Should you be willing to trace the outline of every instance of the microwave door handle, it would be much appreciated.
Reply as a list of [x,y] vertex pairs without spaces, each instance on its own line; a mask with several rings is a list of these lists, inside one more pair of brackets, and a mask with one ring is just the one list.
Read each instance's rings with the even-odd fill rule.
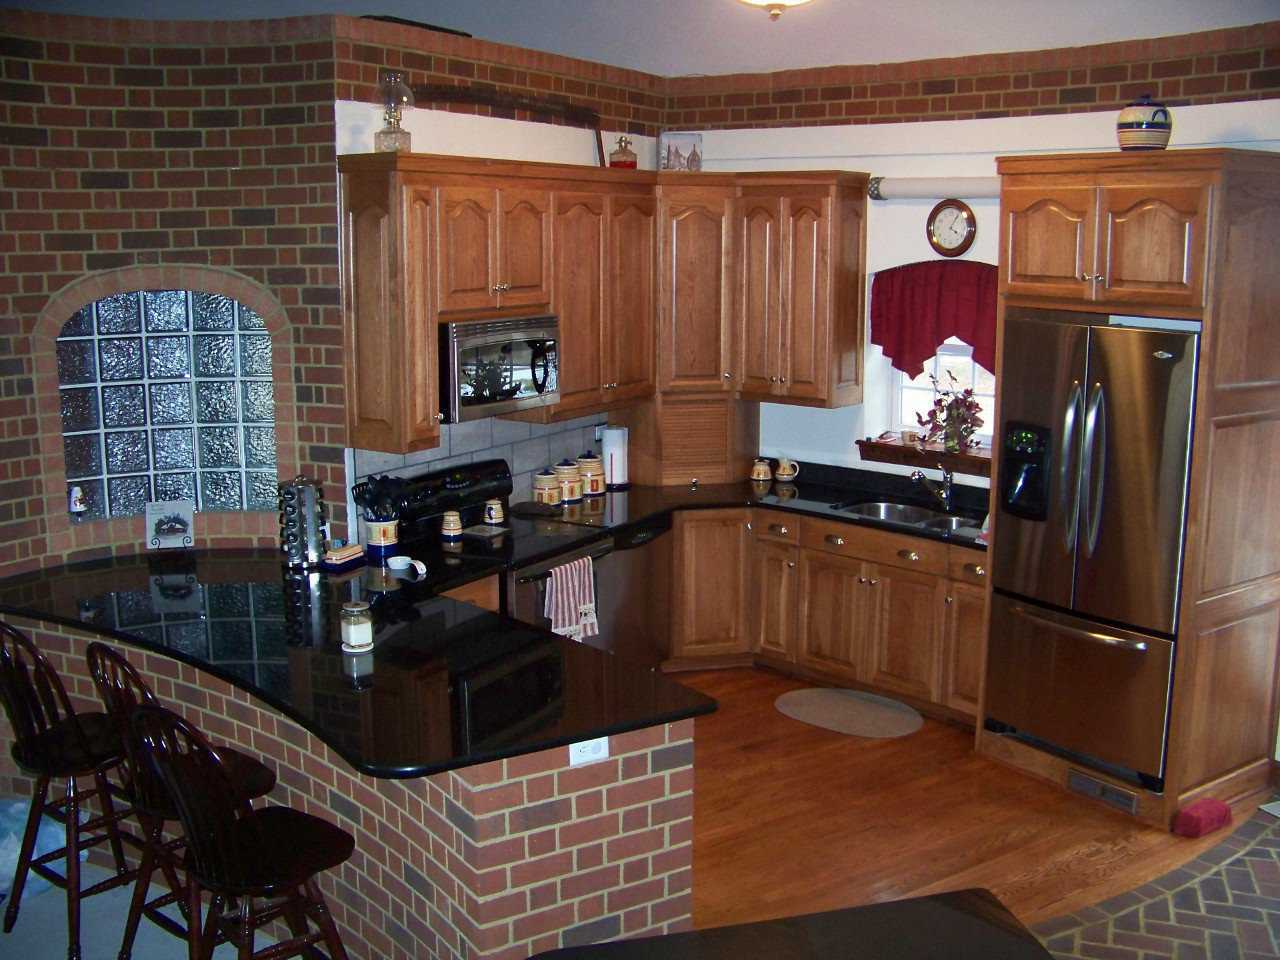
[[1091,391],[1089,411],[1086,415],[1086,444],[1089,460],[1084,472],[1087,494],[1085,522],[1087,532],[1085,542],[1086,556],[1092,556],[1097,546],[1102,514],[1105,488],[1107,433],[1107,410],[1104,386],[1098,381]]
[[1064,550],[1068,555],[1075,551],[1080,505],[1080,476],[1077,461],[1076,433],[1083,400],[1082,384],[1077,380],[1072,383],[1071,391],[1064,409],[1061,437],[1058,484],[1060,495],[1060,514],[1065,518],[1063,532]]

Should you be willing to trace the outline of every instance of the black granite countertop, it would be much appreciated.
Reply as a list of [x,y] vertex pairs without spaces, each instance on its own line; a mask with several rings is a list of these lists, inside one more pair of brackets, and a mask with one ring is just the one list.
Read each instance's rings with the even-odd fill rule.
[[[371,590],[373,570],[345,576],[289,572],[275,551],[190,551],[177,554],[140,554],[59,567],[0,581],[0,612],[76,627],[191,664],[246,690],[301,724],[360,771],[377,777],[413,777],[683,719],[714,711],[715,702],[664,677],[594,648],[436,594],[440,590],[502,569],[499,558],[437,558],[439,568],[421,581],[394,578]],[[340,647],[339,610],[355,591],[371,601],[376,643],[371,653],[348,655]]]

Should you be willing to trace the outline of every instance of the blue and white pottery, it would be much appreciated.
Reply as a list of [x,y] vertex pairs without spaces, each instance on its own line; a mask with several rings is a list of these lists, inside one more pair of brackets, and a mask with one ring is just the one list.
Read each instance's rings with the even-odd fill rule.
[[1121,150],[1160,150],[1166,147],[1170,139],[1172,128],[1171,112],[1163,104],[1152,101],[1150,94],[1145,94],[1122,109],[1117,119],[1117,137]]

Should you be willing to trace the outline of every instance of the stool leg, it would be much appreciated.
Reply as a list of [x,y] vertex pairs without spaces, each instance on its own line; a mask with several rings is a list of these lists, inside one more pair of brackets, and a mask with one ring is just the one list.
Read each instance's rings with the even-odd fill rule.
[[105,822],[105,826],[114,860],[117,874],[123,874],[129,869],[125,860],[118,823],[115,813],[108,782],[105,773],[97,773],[95,777],[95,782],[98,792]]
[[203,950],[201,919],[201,892],[200,885],[188,871],[187,882],[188,946],[188,960],[202,960]]
[[329,952],[330,960],[349,960],[335,924],[328,910],[326,903],[313,878],[309,878],[303,883],[307,893],[313,904],[314,910],[313,918],[322,933]]
[[118,955],[118,960],[130,960],[132,948],[139,925],[157,858],[156,845],[161,842],[161,823],[151,818],[138,815],[143,827],[144,841],[144,848],[134,887],[122,943]]
[[241,899],[239,913],[239,927],[238,960],[252,960],[254,937],[254,929],[252,923],[252,897],[247,895]]
[[47,793],[50,780],[49,776],[39,776],[35,786],[13,881],[9,895],[4,917],[3,929],[5,933],[10,932],[16,922],[25,881],[28,873],[40,822],[46,805]]
[[79,813],[79,796],[75,776],[67,776],[65,815],[66,859],[65,871],[68,930],[68,941],[67,960],[81,960],[79,929],[80,905]]

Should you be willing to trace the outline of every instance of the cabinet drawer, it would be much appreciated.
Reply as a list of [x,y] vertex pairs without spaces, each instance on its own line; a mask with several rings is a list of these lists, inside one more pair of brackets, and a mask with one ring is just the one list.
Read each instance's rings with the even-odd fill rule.
[[942,575],[947,569],[946,543],[845,523],[803,518],[801,524],[801,546],[847,556],[855,556],[872,562]]
[[950,546],[948,552],[948,566],[947,575],[950,579],[985,587],[989,566],[987,554],[983,551],[954,546]]
[[800,543],[800,518],[794,515],[777,511],[755,510],[752,517],[753,532],[756,538],[770,540],[794,545]]

